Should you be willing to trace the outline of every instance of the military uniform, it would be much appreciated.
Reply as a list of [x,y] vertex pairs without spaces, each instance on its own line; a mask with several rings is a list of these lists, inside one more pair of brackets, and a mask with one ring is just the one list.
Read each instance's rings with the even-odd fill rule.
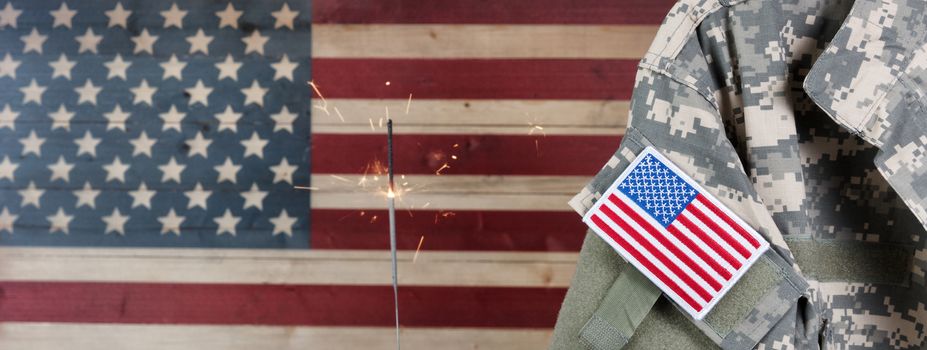
[[925,349],[927,314],[927,248],[927,67],[927,2],[920,0],[681,0],[671,9],[644,58],[639,62],[626,133],[617,151],[596,176],[569,204],[583,215],[644,147],[653,146],[764,236],[773,246],[703,320],[695,320],[660,295],[660,291],[596,235],[587,233],[574,280],[562,306],[551,349],[685,348],[770,349],[864,348]]

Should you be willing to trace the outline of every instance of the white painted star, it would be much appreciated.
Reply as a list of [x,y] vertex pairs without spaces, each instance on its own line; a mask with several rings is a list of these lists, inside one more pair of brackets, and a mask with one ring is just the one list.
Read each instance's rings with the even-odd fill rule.
[[78,104],[85,102],[96,105],[97,96],[102,89],[102,87],[98,87],[94,85],[90,79],[87,79],[83,87],[79,87],[74,89],[79,95]]
[[279,164],[275,166],[270,166],[270,170],[274,173],[274,178],[273,183],[281,182],[286,182],[293,185],[292,178],[294,174],[298,168],[298,166],[289,164],[287,159],[283,158]]
[[53,28],[60,26],[66,27],[70,29],[72,28],[72,21],[73,17],[77,14],[76,10],[69,9],[66,3],[62,2],[62,3],[58,10],[52,11],[50,13],[54,18]]
[[9,179],[10,181],[14,181],[14,174],[17,169],[19,165],[11,162],[8,156],[4,156],[3,162],[0,162],[0,179]]
[[133,198],[133,202],[131,208],[135,208],[141,206],[151,210],[151,201],[154,195],[156,195],[156,191],[149,190],[145,183],[141,183],[138,188],[134,191],[129,191],[129,195]]
[[31,205],[37,208],[41,208],[40,200],[43,195],[45,191],[36,187],[33,181],[30,181],[26,189],[18,191],[19,194],[22,198],[22,207],[27,207],[25,206]]
[[52,78],[61,77],[71,80],[71,71],[77,62],[68,60],[65,54],[62,53],[59,57],[57,61],[49,63],[49,66],[53,68]]
[[258,132],[253,132],[250,139],[241,141],[242,146],[245,147],[243,158],[252,155],[256,156],[261,159],[263,159],[263,148],[267,145],[268,141],[260,138],[257,133]]
[[286,105],[284,105],[279,113],[270,115],[275,123],[274,132],[278,131],[283,130],[293,134],[293,123],[298,115],[289,111]]
[[159,170],[161,170],[163,174],[162,178],[162,182],[166,182],[172,180],[181,183],[181,174],[185,168],[186,165],[178,164],[172,156],[167,164],[158,166]]
[[121,3],[117,3],[115,7],[112,10],[104,11],[105,15],[109,18],[108,28],[116,26],[120,26],[127,30],[127,21],[132,12],[124,9]]
[[242,63],[234,61],[234,60],[230,54],[228,54],[223,62],[214,64],[219,71],[218,80],[225,78],[229,78],[237,82],[237,73],[239,69],[242,65]]
[[101,41],[103,37],[99,35],[95,35],[92,29],[88,28],[83,36],[74,37],[75,39],[80,45],[77,53],[81,53],[89,51],[97,55],[98,51],[98,46]]
[[186,89],[186,91],[190,96],[189,104],[192,105],[196,103],[200,103],[204,106],[208,107],[208,97],[214,89],[210,87],[206,87],[201,80],[197,80],[196,84],[192,87]]
[[286,79],[293,82],[293,71],[298,67],[298,63],[291,62],[285,53],[282,58],[279,62],[271,64],[272,68],[275,70],[275,74],[274,79]]
[[212,191],[203,190],[202,186],[198,181],[193,190],[189,191],[185,191],[184,194],[188,199],[188,203],[187,210],[195,207],[200,207],[205,210],[207,209],[207,200],[212,195]]
[[100,190],[96,190],[92,188],[89,182],[86,182],[81,190],[77,190],[73,192],[77,199],[76,208],[83,206],[87,206],[91,208],[95,209],[95,201],[97,197],[101,192]]
[[290,29],[294,29],[294,20],[298,15],[300,11],[291,11],[287,3],[284,3],[280,10],[272,12],[272,15],[275,19],[275,24],[274,28],[286,27]]
[[29,85],[25,87],[20,88],[20,90],[24,95],[22,104],[25,104],[31,102],[41,105],[42,103],[42,96],[47,87],[38,85],[35,79],[32,79]]
[[75,139],[74,141],[78,146],[77,155],[86,154],[96,158],[96,149],[97,145],[101,142],[101,138],[94,138],[89,130],[85,132],[83,137],[79,139]]
[[250,36],[242,38],[242,40],[246,45],[244,52],[244,54],[255,52],[261,55],[264,55],[264,46],[269,39],[269,37],[261,36],[259,30],[254,30]]
[[292,233],[293,225],[299,220],[295,217],[290,217],[284,208],[278,217],[269,219],[269,221],[273,224],[274,228],[272,234],[275,236],[279,234],[285,234],[288,236],[292,237]]
[[129,220],[129,216],[124,216],[119,212],[118,208],[114,208],[112,214],[108,216],[102,216],[101,220],[102,219],[106,224],[104,231],[105,234],[109,234],[110,232],[114,232],[120,235],[125,235],[124,224]]
[[174,129],[180,132],[181,130],[181,122],[186,114],[181,112],[177,111],[176,106],[172,105],[168,112],[159,114],[163,122],[163,126],[162,131],[166,131],[170,129]]
[[209,55],[208,48],[209,45],[213,39],[213,36],[207,36],[202,29],[199,29],[195,35],[186,38],[186,41],[190,43],[190,48],[188,53],[192,55],[197,52],[201,52],[206,55]]
[[107,79],[118,77],[124,80],[127,80],[127,69],[132,63],[124,61],[121,55],[117,53],[116,57],[112,60],[103,64],[108,68],[108,72]]
[[16,78],[16,71],[21,64],[21,61],[15,60],[12,57],[9,53],[6,53],[2,61],[0,61],[0,77],[10,77],[14,79]]
[[3,109],[0,112],[0,128],[8,128],[15,131],[15,122],[19,115],[19,112],[12,110],[9,104],[5,104]]
[[176,55],[172,54],[169,60],[160,64],[164,71],[162,78],[164,80],[173,77],[179,80],[183,80],[182,71],[186,65],[186,63],[178,60]]
[[64,180],[65,182],[69,182],[69,173],[74,168],[74,164],[66,162],[63,156],[59,156],[58,161],[54,164],[48,166],[52,173],[49,181],[54,181],[58,179]]
[[130,165],[122,163],[119,157],[115,157],[113,161],[109,164],[103,166],[103,167],[107,173],[106,179],[103,181],[108,181],[115,180],[125,184],[125,175],[126,171],[130,169]]
[[105,117],[108,121],[106,130],[119,129],[126,132],[126,124],[127,120],[130,116],[130,114],[122,110],[121,106],[117,104],[114,107],[112,111],[108,113],[104,113]]
[[5,231],[9,232],[10,234],[14,234],[14,224],[18,217],[18,215],[13,215],[11,214],[5,206],[0,214],[0,232]]
[[164,28],[168,28],[174,26],[182,29],[183,24],[182,22],[188,11],[182,10],[174,2],[169,10],[160,12],[165,19],[164,24]]
[[240,194],[244,199],[245,203],[243,208],[246,209],[250,207],[254,207],[259,210],[263,210],[262,205],[264,199],[268,193],[267,191],[260,191],[256,183],[254,183],[248,192],[241,192]]
[[48,36],[40,34],[36,28],[33,28],[29,35],[23,36],[22,35],[21,39],[24,43],[23,53],[27,53],[33,51],[37,52],[38,54],[42,54],[43,50],[43,46],[44,42],[48,39]]
[[212,141],[204,138],[202,132],[198,132],[192,140],[188,140],[186,143],[189,147],[189,157],[200,155],[205,158],[208,158],[208,148]]
[[153,55],[153,45],[157,40],[159,36],[153,36],[149,34],[149,33],[146,27],[140,35],[130,39],[135,43],[135,47],[133,51],[134,54],[137,54],[141,52],[146,52]]
[[242,11],[236,11],[232,4],[230,2],[223,11],[219,11],[215,13],[220,19],[219,27],[220,29],[227,26],[237,29],[238,27],[238,20],[243,13]]
[[263,106],[264,97],[268,89],[261,87],[255,79],[249,88],[241,89],[241,92],[245,95],[245,99],[244,106],[253,103],[259,106]]
[[161,234],[163,235],[167,233],[173,233],[180,237],[181,231],[180,225],[181,225],[185,219],[185,216],[177,216],[173,208],[171,208],[166,216],[159,217],[158,220],[162,225]]
[[217,114],[214,116],[219,120],[218,129],[220,131],[227,129],[237,133],[237,123],[243,114],[234,112],[231,106],[227,106],[223,113]]
[[224,233],[228,233],[235,237],[236,233],[236,225],[241,221],[240,217],[233,216],[230,210],[226,208],[224,215],[221,217],[214,218],[214,222],[218,225],[217,231],[217,235],[221,235]]
[[157,90],[157,87],[150,87],[147,82],[147,80],[143,79],[139,86],[130,89],[134,96],[133,104],[137,104],[144,103],[148,104],[149,106],[153,105],[152,99]]
[[23,11],[13,8],[11,2],[7,2],[7,3],[3,10],[0,10],[0,28],[8,25],[14,28],[18,27],[17,26],[17,20],[19,16]]
[[152,157],[152,146],[156,143],[156,139],[150,139],[145,131],[143,129],[139,137],[129,141],[133,147],[133,156],[142,155],[147,155],[148,157]]
[[68,215],[64,212],[63,208],[59,208],[55,215],[47,216],[47,219],[50,223],[50,233],[58,232],[62,232],[65,234],[69,234],[69,223],[73,220],[74,216],[72,215]]
[[29,136],[18,141],[23,145],[22,156],[25,156],[31,153],[36,155],[37,157],[41,157],[41,147],[44,143],[46,139],[38,137],[35,131],[31,130]]
[[66,130],[70,130],[70,121],[73,117],[75,113],[71,112],[66,109],[64,105],[60,105],[58,110],[54,113],[50,113],[49,116],[53,121],[52,126],[52,130],[59,128],[62,128]]
[[241,165],[237,165],[231,162],[230,156],[226,158],[225,162],[221,165],[214,167],[218,174],[217,183],[224,181],[228,181],[232,183],[237,183],[237,174],[242,167]]

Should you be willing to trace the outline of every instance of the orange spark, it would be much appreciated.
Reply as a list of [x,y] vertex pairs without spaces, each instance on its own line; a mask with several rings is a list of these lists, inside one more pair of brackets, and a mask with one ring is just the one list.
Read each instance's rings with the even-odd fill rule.
[[318,187],[306,186],[292,186],[296,189],[305,190],[315,191],[320,189]]
[[386,81],[385,84],[386,86],[390,86],[391,84],[391,82],[390,81]]
[[416,262],[418,254],[421,249],[424,238],[424,235],[422,235],[418,244],[417,248],[413,257],[413,264]]
[[409,96],[407,104],[405,111],[405,113],[407,116],[409,112],[412,99],[412,93],[410,93]]
[[317,86],[314,82],[315,81],[309,81],[308,84],[313,88],[314,92],[318,95],[321,100],[322,104],[320,105],[313,105],[314,108],[316,108],[320,109],[328,115],[330,115],[327,108],[327,102]]
[[450,167],[448,163],[444,163],[440,168],[435,171],[435,174],[439,176],[443,174],[440,173],[445,169],[449,169]]
[[345,121],[345,120],[339,109],[337,107],[333,107],[334,110],[342,123],[346,122]]

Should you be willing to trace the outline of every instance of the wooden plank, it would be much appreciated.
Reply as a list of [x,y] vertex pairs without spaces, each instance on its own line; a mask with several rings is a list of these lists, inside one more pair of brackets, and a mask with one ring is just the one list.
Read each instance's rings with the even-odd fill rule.
[[[199,249],[141,249],[121,250],[88,248],[84,249],[54,248],[0,248],[0,280],[13,281],[67,281],[165,283],[205,283],[387,285],[391,283],[389,251],[351,250],[275,251],[225,249],[221,250]],[[401,285],[529,287],[565,287],[569,285],[577,257],[576,253],[490,252],[449,252],[421,251],[414,262],[415,251],[400,251],[399,256],[399,277]]]
[[[0,322],[0,348],[12,350],[91,350],[104,349],[171,350],[225,349],[230,350],[279,349],[395,349],[394,330],[390,327],[323,327],[196,325],[144,325],[122,324]],[[548,345],[552,331],[548,329],[520,328],[488,329],[484,328],[435,328],[403,327],[401,331],[403,349],[433,349],[438,348],[451,350],[490,349],[540,349]]]
[[509,0],[502,2],[497,2],[478,0],[432,0],[428,1],[408,0],[379,0],[374,2],[362,0],[317,0],[312,3],[313,23],[475,23],[498,24],[660,24],[675,0],[623,0],[619,2],[591,0]]
[[[524,211],[458,210],[453,211],[435,210],[400,211],[397,216],[397,244],[399,249],[433,251],[543,251],[574,252],[579,251],[585,236],[586,226],[575,212]],[[314,249],[390,249],[389,236],[382,233],[388,232],[387,210],[313,209],[311,215],[310,246]]]
[[[456,135],[407,134],[394,136],[394,166],[397,174],[490,175],[531,175],[590,176],[598,172],[619,145],[621,137],[595,135],[591,136],[537,135]],[[374,174],[383,171],[386,152],[386,135],[364,134],[312,134],[312,173],[335,173]]]
[[[402,209],[469,210],[570,211],[567,203],[590,179],[585,176],[535,176],[449,175],[445,176],[425,175],[401,175],[397,180],[398,196],[397,206]],[[313,173],[311,182],[314,189],[311,198],[312,209],[385,209],[386,203],[387,178],[373,173],[364,175],[350,174],[325,174]]]
[[428,24],[424,25],[402,24],[314,24],[313,29],[313,58],[522,58],[576,58],[599,59],[639,59],[643,57],[656,33],[658,26],[636,25],[450,25]]
[[[5,297],[0,300],[0,322],[80,322],[146,324],[224,324],[347,326],[389,326],[395,323],[393,302],[393,288],[389,286],[241,284],[208,284],[190,283],[178,284],[87,282],[0,282]],[[398,291],[401,326],[421,327],[554,327],[566,288],[439,287],[430,286],[403,286]],[[94,312],[86,312],[91,305]]]
[[466,100],[418,99],[414,96],[410,99],[326,99],[324,103],[317,99],[315,111],[312,120],[312,132],[317,133],[346,134],[383,134],[385,130],[385,121],[387,110],[395,125],[394,134],[475,134],[554,135],[620,135],[624,133],[629,109],[629,101],[539,100]]
[[633,88],[638,61],[633,59],[389,59],[317,58],[312,60],[313,80],[326,98],[407,98],[410,93],[420,99],[530,99],[611,100],[629,100]]

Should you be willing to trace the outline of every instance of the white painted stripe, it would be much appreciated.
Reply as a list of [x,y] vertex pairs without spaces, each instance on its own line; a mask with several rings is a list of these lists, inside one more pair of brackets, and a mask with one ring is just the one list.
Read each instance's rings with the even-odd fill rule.
[[679,214],[688,219],[711,239],[715,242],[737,261],[743,264],[747,259],[745,258],[723,239],[714,231],[690,212],[686,210],[684,210]]
[[[620,135],[624,133],[629,107],[629,101],[590,100],[476,100],[454,99],[417,99],[413,95],[411,99],[326,99],[324,104],[317,100],[312,121],[312,132],[320,133],[382,134],[385,130],[385,121],[381,126],[380,119],[386,119],[386,112],[400,127],[393,131],[398,134],[465,134],[560,135]],[[324,95],[325,87],[321,85],[320,90]]]
[[[242,350],[265,349],[395,349],[394,329],[389,327],[309,327],[275,326],[201,325],[163,325],[7,322],[0,324],[0,348],[7,350],[86,350],[109,349],[158,350],[189,350],[212,349]],[[551,336],[551,329],[496,328],[406,328],[401,329],[402,349],[537,349],[547,347]]]
[[711,247],[677,220],[670,224],[684,235],[688,237],[700,248],[723,268],[733,275],[737,270]]
[[657,31],[658,25],[510,25],[432,24],[314,24],[312,30],[312,52],[314,58],[576,58],[603,59],[639,59],[643,57]]
[[[623,240],[627,242],[658,270],[659,270],[677,285],[682,291],[687,296],[698,304],[704,306],[704,299],[700,296],[647,249],[646,249],[615,222],[600,212],[596,215],[600,217],[604,223],[616,232]],[[640,271],[645,273],[655,284],[662,285],[663,283],[641,263],[636,259],[632,258],[627,260],[635,265]],[[687,303],[674,291],[668,287],[663,289],[664,292],[675,297],[675,300],[681,304]],[[625,250],[619,246],[617,247],[624,252],[626,257],[633,257]]]
[[[642,210],[637,214],[648,223],[650,227],[657,231],[675,247],[697,264],[703,271],[721,285],[727,280],[713,269],[701,258],[680,241],[673,235],[661,224],[649,215],[643,213],[643,211],[634,201],[629,198],[621,191],[615,191],[614,195],[628,205],[628,208]],[[712,249],[699,240],[692,240],[701,250]],[[702,286],[714,295],[715,289],[706,283]],[[700,281],[704,281],[697,273],[693,273],[693,278]],[[614,209],[620,209],[613,205],[609,205]],[[609,200],[609,204],[614,203]],[[634,226],[640,226],[635,223]]]
[[[397,185],[400,190],[397,205],[403,209],[466,210],[515,210],[538,211],[572,211],[566,202],[589,181],[589,177],[581,176],[454,175],[403,175],[396,178]],[[310,179],[312,186],[311,207],[315,209],[386,209],[387,178],[381,175],[335,174],[313,174]]]
[[724,222],[721,218],[716,215],[708,208],[697,200],[693,200],[690,205],[692,205],[700,210],[710,220],[717,224],[722,230],[726,231],[724,233],[731,237],[752,255],[757,249],[753,246],[735,230]]
[[[629,215],[619,208],[610,200],[606,200],[604,205],[610,209],[615,213],[626,223],[631,226],[634,230],[657,250],[670,260],[671,263],[676,265],[683,273],[686,276],[696,283],[701,288],[713,296],[716,294],[715,290],[706,282],[693,270],[686,264],[673,254],[670,251],[667,247],[663,245],[643,227],[637,224]],[[705,300],[696,292],[695,296],[701,300]],[[698,257],[693,255],[689,258],[698,259]],[[688,283],[683,282],[688,286]]]
[[[0,248],[0,280],[17,281],[81,281],[177,283],[313,284],[387,285],[391,283],[389,251],[333,250],[282,251],[226,249],[166,249],[40,248]],[[403,285],[551,287],[565,287],[570,284],[578,253],[493,252],[466,252],[422,251],[413,263],[414,251],[399,251],[399,282]]]

